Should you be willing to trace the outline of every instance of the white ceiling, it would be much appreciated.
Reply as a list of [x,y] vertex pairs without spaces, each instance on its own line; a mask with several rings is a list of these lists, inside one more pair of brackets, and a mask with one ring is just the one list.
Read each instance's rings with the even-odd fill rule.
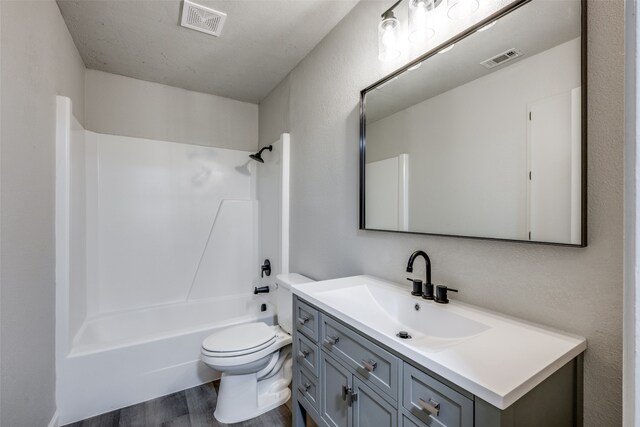
[[493,27],[482,32],[475,33],[457,44],[451,51],[436,55],[426,59],[418,69],[406,73],[367,94],[366,113],[368,122],[372,122],[388,116],[425,100],[503,68],[503,66],[487,69],[479,63],[512,48],[520,49],[524,55],[505,64],[507,66],[580,36],[581,32],[581,3],[577,0],[558,0],[552,1],[534,0],[497,21]]
[[220,38],[215,37],[179,26],[182,2],[173,0],[58,0],[58,4],[69,30],[87,68],[98,70],[254,103],[260,102],[356,4],[358,0],[247,0],[215,1],[195,0],[200,4],[227,13],[227,18]]

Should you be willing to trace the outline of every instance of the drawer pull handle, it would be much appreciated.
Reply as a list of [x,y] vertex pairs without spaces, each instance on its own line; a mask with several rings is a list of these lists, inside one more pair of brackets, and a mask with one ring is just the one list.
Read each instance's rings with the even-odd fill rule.
[[307,359],[305,358],[309,355],[309,351],[305,350],[301,350],[303,351],[299,351],[298,356],[301,359]]
[[305,325],[310,319],[310,317],[299,317],[298,319],[298,323],[301,325]]
[[366,361],[364,360],[363,359],[362,364],[365,370],[369,372],[373,372],[377,367],[377,362],[373,360]]
[[358,397],[357,393],[350,392],[347,396],[347,403],[349,407],[351,407],[353,403],[357,401],[357,397]]
[[309,389],[312,386],[308,383],[304,383],[298,387],[298,391],[299,390],[301,394],[306,394]]
[[347,402],[347,404],[350,408],[352,406],[353,402],[357,401],[357,393],[354,393],[351,387],[347,387],[346,385],[342,385],[342,400]]
[[434,401],[431,399],[429,399],[429,402],[419,398],[418,400],[420,404],[422,409],[432,415],[437,416],[439,415],[440,405],[438,402]]
[[335,345],[339,340],[339,337],[335,336],[328,336],[323,340],[323,344],[328,347]]

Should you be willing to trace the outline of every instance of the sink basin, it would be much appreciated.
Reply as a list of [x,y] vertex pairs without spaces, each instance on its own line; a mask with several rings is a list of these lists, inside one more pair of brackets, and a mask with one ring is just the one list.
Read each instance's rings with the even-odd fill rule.
[[[349,313],[352,318],[391,336],[396,336],[399,331],[406,331],[410,334],[411,345],[429,351],[436,351],[455,344],[488,330],[489,326],[448,310],[446,306],[437,304],[431,301],[416,299],[403,290],[377,284],[372,281],[353,286],[316,292],[315,297],[329,305]],[[398,337],[397,340],[407,340]]]

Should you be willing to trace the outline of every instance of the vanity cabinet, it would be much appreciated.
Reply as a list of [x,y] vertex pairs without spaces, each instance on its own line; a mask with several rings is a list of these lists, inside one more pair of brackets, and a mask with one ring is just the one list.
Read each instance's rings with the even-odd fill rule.
[[330,427],[357,427],[382,426],[397,427],[397,411],[395,403],[389,398],[375,391],[349,369],[331,356],[323,354],[321,361],[321,405],[320,416]]
[[323,311],[296,296],[294,300],[295,328],[293,335],[294,366],[293,371],[293,426],[306,427],[309,416],[318,426],[327,427],[522,427],[546,425],[560,427],[581,425],[580,357],[573,360],[505,410],[501,410],[405,358]]

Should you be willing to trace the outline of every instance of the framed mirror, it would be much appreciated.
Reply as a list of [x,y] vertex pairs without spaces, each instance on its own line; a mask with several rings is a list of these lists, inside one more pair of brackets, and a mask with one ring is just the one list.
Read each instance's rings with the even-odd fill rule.
[[363,229],[586,247],[586,10],[584,1],[525,0],[515,2],[376,83],[361,91],[360,160],[360,225]]

